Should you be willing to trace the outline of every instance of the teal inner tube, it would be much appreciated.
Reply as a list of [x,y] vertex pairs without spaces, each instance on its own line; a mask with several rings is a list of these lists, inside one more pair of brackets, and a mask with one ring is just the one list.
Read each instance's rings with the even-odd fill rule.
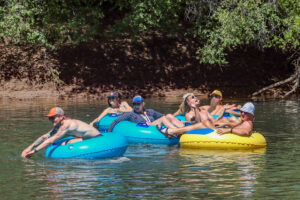
[[94,123],[94,124],[100,132],[106,132],[108,130],[111,123],[120,116],[116,113],[110,113],[106,115],[103,118],[97,122]]
[[161,132],[157,130],[156,126],[150,125],[145,124],[147,123],[135,123],[128,121],[120,121],[114,128],[112,132],[116,134],[124,136],[128,141],[130,143],[142,143],[159,144],[163,144],[172,145],[179,144],[179,138],[175,137],[173,137],[170,139],[165,137]]
[[127,149],[128,143],[124,136],[110,133],[103,134],[104,135],[74,143],[72,143],[65,145],[60,145],[65,141],[75,137],[68,137],[58,141],[52,144],[48,147],[46,151],[45,156],[49,158],[80,158],[97,159],[102,158],[119,157],[123,155]]

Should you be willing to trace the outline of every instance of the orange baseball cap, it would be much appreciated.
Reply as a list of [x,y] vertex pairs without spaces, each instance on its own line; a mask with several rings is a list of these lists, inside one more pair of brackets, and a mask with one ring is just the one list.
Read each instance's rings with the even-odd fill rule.
[[222,97],[222,95],[221,91],[217,90],[214,90],[210,95],[210,96],[214,95],[218,95],[218,96]]
[[62,108],[58,107],[54,107],[52,108],[51,108],[49,112],[46,116],[46,117],[50,117],[58,115],[64,115],[64,112]]

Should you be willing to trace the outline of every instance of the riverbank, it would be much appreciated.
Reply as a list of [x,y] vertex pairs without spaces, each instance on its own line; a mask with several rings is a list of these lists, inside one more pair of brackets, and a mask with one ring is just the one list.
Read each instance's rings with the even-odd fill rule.
[[[93,88],[94,92],[92,93],[89,92],[89,88],[86,88],[86,90],[78,91],[78,87],[76,85],[62,86],[61,88],[57,88],[52,84],[47,83],[43,85],[29,85],[21,81],[16,80],[12,80],[2,85],[0,92],[0,99],[21,100],[51,99],[72,100],[76,99],[79,100],[89,100],[106,99],[107,95],[110,91],[101,91],[101,88]],[[135,94],[140,94],[145,97],[154,98],[165,98],[169,100],[181,98],[183,94],[188,92],[192,92],[200,98],[207,98],[209,93],[208,92],[204,92],[198,89],[179,89],[171,90],[167,88],[165,89],[153,89],[150,94],[148,90],[139,89],[132,91],[125,91],[116,89],[114,90],[119,92],[123,98],[132,98]]]
[[[284,54],[271,49],[266,50],[262,52],[249,48],[228,52],[229,65],[219,66],[198,63],[195,53],[200,44],[196,41],[182,36],[175,38],[169,38],[158,34],[148,35],[137,41],[126,38],[119,38],[98,40],[92,43],[80,44],[76,46],[65,45],[56,50],[52,50],[37,46],[16,46],[0,44],[0,98],[19,99],[53,98],[64,99],[100,99],[105,97],[107,93],[113,90],[118,91],[127,99],[138,93],[146,97],[180,97],[184,93],[193,91],[200,95],[205,96],[215,89],[221,90],[226,98],[250,98],[252,93],[268,85],[289,77],[293,72],[293,67]],[[264,97],[276,98],[290,88],[278,88],[264,92]]]

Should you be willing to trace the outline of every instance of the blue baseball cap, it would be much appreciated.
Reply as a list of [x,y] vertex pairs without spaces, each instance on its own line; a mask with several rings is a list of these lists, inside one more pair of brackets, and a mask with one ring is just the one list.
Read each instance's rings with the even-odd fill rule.
[[140,103],[144,102],[144,99],[140,96],[135,96],[132,101],[132,103]]
[[254,115],[255,109],[255,107],[253,103],[249,102],[246,102],[248,103],[245,103],[241,109],[240,110],[240,111],[248,113]]

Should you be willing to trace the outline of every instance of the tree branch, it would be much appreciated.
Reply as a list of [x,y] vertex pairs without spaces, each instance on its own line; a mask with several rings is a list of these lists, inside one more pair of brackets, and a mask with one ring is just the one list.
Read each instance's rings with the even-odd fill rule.
[[291,94],[291,93],[295,92],[298,87],[299,87],[300,71],[300,57],[298,56],[299,57],[292,62],[292,63],[295,67],[295,71],[293,75],[292,75],[288,78],[282,81],[277,82],[266,87],[265,87],[258,91],[253,93],[252,96],[255,96],[267,90],[284,84],[293,81],[295,81],[295,83],[291,91],[287,92],[282,98],[284,98]]
[[278,86],[292,81],[297,77],[297,73],[295,72],[293,75],[286,79],[282,81],[277,82],[266,87],[265,87],[258,91],[253,93],[252,96],[255,96],[267,90]]

